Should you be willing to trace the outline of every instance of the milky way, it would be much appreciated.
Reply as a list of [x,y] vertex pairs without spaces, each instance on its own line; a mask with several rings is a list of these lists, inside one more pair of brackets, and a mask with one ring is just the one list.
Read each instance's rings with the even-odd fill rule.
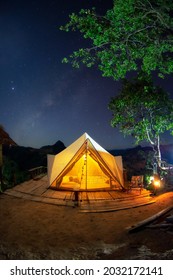
[[85,132],[86,132],[106,149],[117,148],[124,148],[133,146],[134,140],[129,137],[126,138],[115,129],[110,127],[111,113],[107,108],[108,103],[111,97],[119,93],[120,83],[116,82],[111,79],[103,78],[97,68],[87,69],[83,66],[77,70],[72,68],[71,65],[65,65],[61,63],[64,56],[67,56],[75,50],[85,45],[85,43],[79,35],[74,33],[66,33],[59,30],[59,27],[68,21],[68,15],[81,9],[95,6],[99,13],[112,6],[112,1],[99,0],[91,1],[73,1],[69,0],[59,1],[40,1],[7,0],[0,3],[0,35],[1,39],[0,52],[1,56],[0,77],[0,90],[1,94],[0,111],[0,124],[2,124],[10,135],[19,145],[37,147],[49,144],[53,144],[58,140],[63,141],[65,145],[68,145]]

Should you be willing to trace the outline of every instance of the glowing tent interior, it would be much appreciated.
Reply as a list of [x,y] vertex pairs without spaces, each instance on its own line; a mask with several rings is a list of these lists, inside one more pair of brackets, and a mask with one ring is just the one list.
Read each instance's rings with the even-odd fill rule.
[[123,188],[124,183],[123,180],[123,171],[122,158],[121,156],[115,157],[110,154],[97,143],[86,133],[84,134],[64,150],[56,155],[48,155],[48,180],[50,188],[59,189],[79,190],[88,191],[102,189],[106,189]]

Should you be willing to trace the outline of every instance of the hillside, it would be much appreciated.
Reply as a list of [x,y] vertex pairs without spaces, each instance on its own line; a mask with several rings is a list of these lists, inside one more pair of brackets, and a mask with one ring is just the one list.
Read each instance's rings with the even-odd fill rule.
[[3,145],[3,155],[9,159],[17,163],[18,167],[23,170],[27,170],[35,167],[42,166],[47,166],[47,154],[56,154],[60,152],[65,148],[64,144],[60,141],[58,141],[53,145],[45,146],[38,149],[30,147],[16,146]]
[[[152,149],[151,147],[143,147],[139,145],[133,148],[123,149],[118,149],[110,150],[109,152],[114,155],[116,156],[121,155],[125,158],[128,157],[133,157],[135,155],[141,153],[139,152],[148,153],[148,152],[153,150]],[[170,145],[161,145],[161,148],[162,160],[164,160],[171,164],[173,164],[173,144],[168,144]]]
[[0,144],[9,145],[17,146],[17,144],[13,141],[9,135],[0,124]]
[[[141,147],[140,145],[133,148],[125,149],[117,150],[119,149],[111,150],[110,153],[112,154],[116,156],[117,156],[121,155],[123,159],[123,166],[125,170],[127,173],[127,179],[129,179],[134,175],[143,175],[147,173],[148,173],[148,171],[146,167],[147,163],[147,156],[149,159],[149,154],[153,151],[151,147]],[[173,146],[171,143],[170,145],[166,145],[162,146],[161,147],[162,160],[165,161],[170,164],[173,164]],[[151,165],[149,166],[152,168]],[[151,171],[152,173],[152,169],[151,168]]]

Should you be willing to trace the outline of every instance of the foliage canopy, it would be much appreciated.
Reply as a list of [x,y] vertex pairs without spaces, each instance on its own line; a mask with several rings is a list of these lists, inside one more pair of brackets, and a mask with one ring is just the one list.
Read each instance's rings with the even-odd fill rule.
[[113,113],[113,117],[111,123],[112,127],[118,127],[121,132],[125,135],[129,135],[133,136],[136,140],[136,144],[142,141],[146,141],[150,143],[155,150],[156,147],[157,155],[156,155],[161,161],[160,148],[160,137],[164,132],[169,131],[173,136],[173,100],[169,96],[169,94],[159,87],[155,86],[150,78],[146,78],[136,78],[130,81],[126,80],[123,81],[122,89],[119,95],[111,99],[109,104],[109,108]]
[[173,4],[172,0],[114,0],[112,9],[108,10],[104,16],[97,15],[95,7],[90,10],[83,9],[77,14],[71,13],[69,22],[59,29],[66,31],[80,31],[84,39],[90,39],[90,48],[82,48],[72,53],[68,58],[62,60],[66,63],[71,62],[73,67],[79,68],[81,64],[85,64],[88,68],[96,64],[101,71],[103,76],[108,77],[112,77],[116,80],[126,77],[127,72],[141,70],[149,74],[153,71],[157,71],[159,76],[163,78],[165,74],[173,73],[173,64],[172,60],[173,46]]

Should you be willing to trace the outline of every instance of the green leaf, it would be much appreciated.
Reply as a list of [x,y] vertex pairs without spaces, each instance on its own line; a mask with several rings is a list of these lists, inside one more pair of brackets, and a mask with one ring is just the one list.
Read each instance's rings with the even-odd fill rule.
[[157,0],[151,2],[147,0],[118,0],[114,0],[112,9],[106,11],[105,15],[98,15],[95,8],[91,9],[82,9],[78,14],[72,13],[69,17],[69,21],[65,26],[61,26],[60,29],[67,32],[74,31],[79,31],[84,38],[87,39],[90,46],[86,50],[87,52],[83,52],[73,53],[69,60],[73,66],[76,65],[73,60],[80,61],[79,65],[82,63],[88,65],[85,60],[88,51],[92,57],[94,63],[89,63],[89,66],[96,64],[101,71],[103,76],[107,77],[111,77],[116,80],[126,77],[127,73],[131,71],[139,71],[141,70],[150,75],[155,70],[160,78],[164,78],[165,74],[173,74],[173,64],[172,60],[173,50],[173,4],[172,0]]

